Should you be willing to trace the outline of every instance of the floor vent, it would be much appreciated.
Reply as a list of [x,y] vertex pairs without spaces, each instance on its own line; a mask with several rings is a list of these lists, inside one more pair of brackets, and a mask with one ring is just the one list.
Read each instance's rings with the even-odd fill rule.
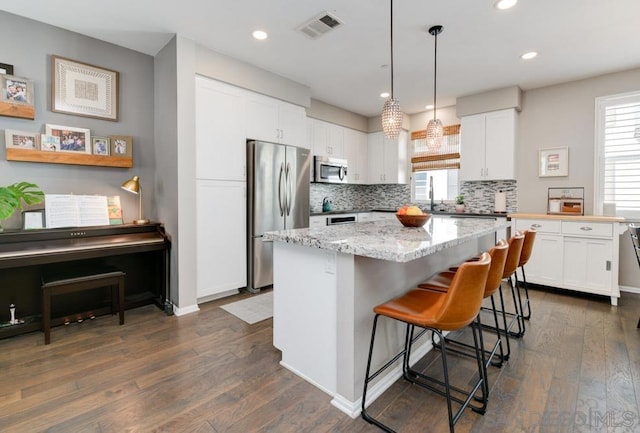
[[297,30],[303,33],[310,38],[315,39],[338,27],[343,24],[338,18],[326,12],[323,12],[304,24],[297,28]]

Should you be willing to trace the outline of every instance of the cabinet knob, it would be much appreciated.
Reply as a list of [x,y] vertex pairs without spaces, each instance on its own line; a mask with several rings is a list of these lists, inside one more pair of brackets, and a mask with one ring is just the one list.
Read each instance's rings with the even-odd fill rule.
[[534,223],[536,224],[532,224],[531,227],[531,228],[535,228],[534,229],[542,227],[542,225],[540,224]]
[[592,229],[593,228],[586,226],[584,226],[580,228],[580,230],[587,231],[591,231]]

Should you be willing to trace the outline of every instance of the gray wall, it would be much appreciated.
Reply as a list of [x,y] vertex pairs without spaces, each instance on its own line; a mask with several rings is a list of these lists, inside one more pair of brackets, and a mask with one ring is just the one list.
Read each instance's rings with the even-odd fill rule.
[[[137,217],[138,197],[120,189],[120,185],[134,174],[140,176],[142,184],[145,216],[155,219],[153,178],[155,173],[153,129],[153,57],[51,26],[0,11],[0,37],[2,41],[1,62],[14,65],[14,74],[34,81],[36,114],[35,120],[0,117],[0,185],[4,186],[19,181],[28,181],[36,183],[47,193],[62,193],[120,195],[126,222]],[[46,123],[76,127],[89,128],[92,135],[133,135],[133,149],[134,167],[130,169],[5,161],[4,129],[10,129],[44,133]],[[51,54],[118,71],[120,75],[119,112],[120,121],[115,122],[51,112],[49,99],[51,78]],[[19,215],[15,215],[4,224],[8,228],[21,226]]]
[[[585,214],[593,214],[594,192],[595,98],[603,96],[640,90],[640,68],[628,71],[609,74],[578,81],[526,91],[523,95],[522,110],[519,116],[516,165],[516,171],[518,190],[518,211],[525,212],[546,213],[547,188],[552,187],[585,186]],[[538,178],[537,158],[539,149],[569,146],[569,177]],[[627,233],[620,238],[620,272],[619,281],[622,286],[640,287],[640,270],[636,262]]]
[[179,258],[177,252],[179,243],[178,220],[179,216],[175,204],[178,200],[177,163],[178,159],[177,106],[177,44],[175,36],[154,58],[154,93],[156,100],[162,102],[155,105],[154,109],[155,143],[157,151],[155,156],[156,162],[156,170],[154,179],[158,220],[164,222],[167,233],[171,235],[173,247],[171,251],[170,294],[171,301],[175,304],[179,304],[178,277],[178,262]]

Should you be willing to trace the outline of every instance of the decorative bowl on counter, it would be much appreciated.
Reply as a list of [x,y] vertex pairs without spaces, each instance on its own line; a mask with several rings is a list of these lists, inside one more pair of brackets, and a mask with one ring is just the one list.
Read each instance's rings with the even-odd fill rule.
[[398,220],[406,227],[421,227],[428,221],[432,214],[410,215],[403,215],[395,214]]

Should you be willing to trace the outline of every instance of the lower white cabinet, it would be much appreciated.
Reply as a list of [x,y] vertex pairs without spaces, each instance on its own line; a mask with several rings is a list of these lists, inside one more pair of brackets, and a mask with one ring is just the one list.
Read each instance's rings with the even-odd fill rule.
[[619,222],[602,219],[594,221],[587,219],[581,220],[575,216],[570,219],[513,219],[514,230],[536,229],[536,236],[531,257],[525,268],[527,281],[532,283],[601,295],[610,296],[612,305],[616,305],[620,295],[618,283],[618,258],[619,237],[624,231]]
[[326,218],[327,220],[327,217],[323,215],[311,215],[309,219],[309,227],[312,228],[326,227],[327,223]]
[[196,243],[197,253],[197,297],[199,301],[205,301],[228,295],[246,286],[246,182],[222,181],[198,180],[196,188],[196,227],[197,239]]

